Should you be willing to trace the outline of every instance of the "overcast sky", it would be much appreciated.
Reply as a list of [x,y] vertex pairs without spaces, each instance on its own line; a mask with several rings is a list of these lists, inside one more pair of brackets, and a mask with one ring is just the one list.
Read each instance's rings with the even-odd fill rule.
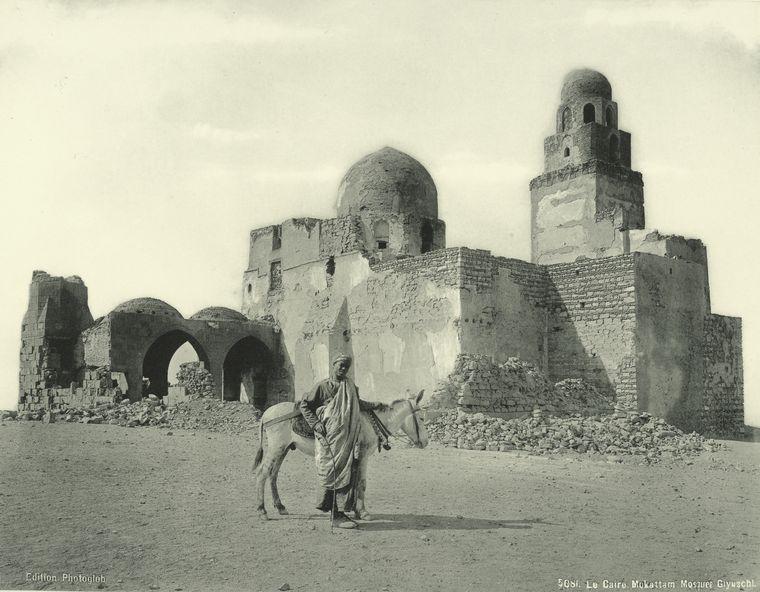
[[633,167],[644,174],[647,227],[703,239],[708,246],[713,312],[744,317],[747,416],[760,426],[760,310],[757,306],[760,196],[760,3],[386,2],[32,2],[0,3],[0,192],[3,208],[1,243],[3,284],[0,318],[0,409],[16,405],[20,326],[32,271],[39,268],[56,275],[80,275],[89,288],[91,310],[96,318],[132,297],[153,296],[167,301],[187,316],[210,304],[239,308],[249,229],[299,216],[332,217],[340,177],[357,158],[387,144],[408,152],[428,167],[438,187],[440,216],[447,223],[447,245],[490,249],[494,254],[530,259],[529,180],[541,172],[543,138],[552,133],[562,76],[573,67],[592,67],[609,78],[619,109],[619,126],[632,134]]

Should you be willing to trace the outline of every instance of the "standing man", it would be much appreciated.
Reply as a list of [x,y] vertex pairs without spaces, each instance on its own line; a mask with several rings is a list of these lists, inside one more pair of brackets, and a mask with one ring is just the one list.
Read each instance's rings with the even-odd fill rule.
[[360,401],[357,388],[347,375],[352,361],[349,356],[340,354],[333,360],[331,377],[318,383],[306,397],[300,401],[299,408],[306,421],[315,432],[316,461],[319,485],[317,508],[325,512],[332,511],[336,526],[340,528],[355,528],[356,524],[344,513],[353,509],[357,472],[353,470],[356,459],[360,429],[360,411],[364,408],[372,408],[373,404]]

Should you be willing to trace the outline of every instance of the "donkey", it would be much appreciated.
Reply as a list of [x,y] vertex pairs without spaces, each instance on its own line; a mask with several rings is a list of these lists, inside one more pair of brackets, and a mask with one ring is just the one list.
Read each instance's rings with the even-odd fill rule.
[[[282,463],[289,450],[296,449],[311,457],[315,454],[314,438],[304,437],[294,432],[292,427],[294,410],[292,402],[283,402],[268,408],[260,419],[260,442],[253,466],[258,516],[264,520],[268,519],[264,503],[265,482],[269,478],[273,502],[280,515],[289,514],[280,498],[277,487],[277,477]],[[396,433],[400,428],[417,448],[424,448],[428,442],[428,436],[423,423],[418,417],[419,407],[424,391],[420,391],[416,397],[399,399],[375,411],[375,415],[390,433]],[[360,448],[355,510],[355,519],[371,520],[371,516],[366,509],[364,497],[366,487],[367,465],[368,457],[378,448],[378,437],[367,413],[361,412],[361,417],[359,441]],[[268,446],[263,445],[265,433]]]

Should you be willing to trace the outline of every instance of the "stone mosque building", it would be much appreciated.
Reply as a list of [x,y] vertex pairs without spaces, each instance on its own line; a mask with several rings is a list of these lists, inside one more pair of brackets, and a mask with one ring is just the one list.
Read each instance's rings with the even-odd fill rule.
[[366,398],[390,401],[408,390],[433,389],[450,375],[461,356],[489,356],[496,364],[514,357],[532,364],[552,381],[580,378],[614,399],[619,407],[648,411],[686,429],[735,432],[743,428],[743,380],[740,318],[711,314],[706,248],[701,241],[646,230],[642,174],[631,168],[631,135],[618,127],[618,107],[607,78],[593,70],[575,70],[565,77],[556,114],[556,133],[544,140],[544,171],[530,182],[532,254],[529,262],[493,255],[488,251],[446,246],[446,225],[439,217],[435,181],[417,159],[392,148],[379,149],[351,166],[339,186],[335,219],[298,218],[251,231],[248,267],[243,274],[241,312],[219,307],[207,308],[186,319],[168,303],[148,298],[127,301],[99,320],[92,320],[87,304],[87,289],[79,278],[57,278],[35,271],[22,332],[20,408],[37,408],[113,397],[115,392],[139,399],[144,376],[150,379],[153,392],[163,396],[168,390],[167,368],[179,345],[189,341],[214,379],[215,395],[233,401],[243,393],[259,407],[297,398],[328,373],[330,360],[339,351],[353,356],[355,381]]

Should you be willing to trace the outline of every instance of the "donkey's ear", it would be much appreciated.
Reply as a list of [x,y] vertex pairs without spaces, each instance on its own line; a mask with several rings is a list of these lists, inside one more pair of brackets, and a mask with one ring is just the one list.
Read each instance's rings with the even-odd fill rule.
[[420,391],[416,397],[415,402],[417,404],[419,404],[424,394],[424,389]]

